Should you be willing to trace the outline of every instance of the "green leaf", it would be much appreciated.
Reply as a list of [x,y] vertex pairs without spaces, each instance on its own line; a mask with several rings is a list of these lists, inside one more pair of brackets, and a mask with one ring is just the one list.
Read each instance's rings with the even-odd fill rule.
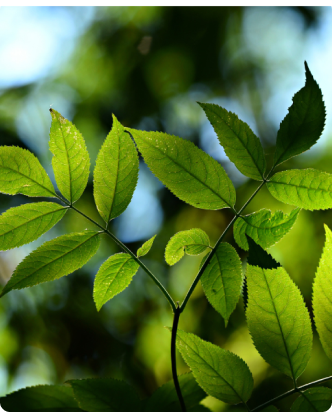
[[82,267],[97,252],[100,242],[100,232],[90,231],[87,230],[80,233],[74,233],[60,236],[50,241],[46,242],[26,257],[17,267],[9,281],[5,286],[0,296],[3,296],[10,291],[14,289],[20,289],[33,286],[41,283],[54,280],[69,274]]
[[[146,402],[144,412],[181,412],[181,408],[174,385],[173,381],[169,381],[155,391],[152,395]],[[191,373],[189,373],[178,376],[179,382],[184,401],[187,409],[192,411],[206,396],[205,392],[199,387]]]
[[71,122],[63,117],[62,115],[53,109],[49,109],[53,120],[50,131],[50,149],[54,156],[52,162],[55,178],[59,189],[64,196],[72,203],[78,200],[84,191],[88,181],[90,165],[90,161],[89,156],[83,136]]
[[314,79],[305,61],[306,82],[304,87],[293,96],[293,105],[289,108],[289,112],[281,123],[277,136],[276,149],[274,159],[274,166],[278,165],[294,156],[298,155],[307,150],[315,144],[321,135],[324,128],[326,113],[321,91],[318,85]]
[[199,103],[205,112],[208,119],[212,125],[217,135],[220,142],[229,158],[235,165],[242,174],[256,180],[262,180],[265,172],[266,164],[264,152],[260,141],[247,124],[239,119],[237,115],[215,104],[203,103]]
[[19,147],[9,146],[2,146],[0,149],[0,192],[12,195],[21,194],[33,197],[56,197],[54,188],[46,172],[41,165],[36,157],[29,151]]
[[229,243],[221,242],[218,246],[208,265],[204,271],[201,280],[202,286],[207,298],[211,304],[216,310],[225,319],[225,326],[227,327],[228,321],[231,314],[234,310],[238,301],[241,292],[242,278],[242,267],[240,259],[235,249]]
[[331,290],[332,280],[332,232],[325,224],[326,241],[313,284],[313,307],[315,324],[323,347],[330,360],[332,360],[332,294]]
[[264,411],[261,412],[278,412],[278,409],[274,406],[270,405],[270,406],[262,410]]
[[282,267],[275,269],[263,269],[256,266],[247,265],[248,305],[246,312],[248,327],[257,350],[268,363],[295,380],[302,374],[309,361],[313,338],[309,314],[300,291]]
[[57,385],[39,385],[41,386],[28,387],[12,393],[4,397],[0,398],[0,402],[3,409],[9,412],[78,412],[83,410],[79,408],[76,400],[75,400],[73,391],[70,387]]
[[109,378],[100,378],[98,379],[93,379],[71,380],[66,383],[70,384],[73,389],[76,398],[81,408],[89,412],[141,412],[141,403],[135,390],[125,382]]
[[267,184],[268,189],[273,196],[278,200],[288,204],[293,205],[308,210],[316,210],[332,208],[332,175],[330,174],[313,169],[298,170],[294,169],[294,170],[285,171],[275,174]]
[[185,361],[191,369],[196,380],[206,393],[224,402],[234,404],[241,402],[247,402],[251,395],[253,387],[253,379],[250,370],[244,361],[236,355],[211,343],[205,341],[193,334],[178,330],[177,333],[177,346],[181,354]]
[[215,160],[191,142],[178,137],[159,132],[148,132],[132,129],[126,129],[131,133],[145,161],[154,174],[170,189],[172,193],[188,204],[203,209],[215,210],[234,206],[236,198],[235,188],[221,165]]
[[258,266],[263,269],[276,269],[281,266],[279,262],[275,261],[275,259],[267,252],[248,236],[246,236],[249,247],[249,253],[247,261],[248,264],[252,266]]
[[106,223],[123,213],[131,201],[138,179],[138,169],[139,165],[138,156],[134,143],[128,133],[126,133],[123,127],[113,114],[113,124],[112,129],[102,146],[97,158],[96,165],[94,171],[94,196],[97,208],[101,216]]
[[247,250],[250,248],[246,239],[246,235],[250,236],[255,242],[265,249],[273,245],[283,238],[287,234],[294,224],[301,209],[294,209],[289,215],[285,214],[281,211],[277,211],[273,213],[269,210],[263,209],[259,211],[242,217],[235,222],[233,232],[234,230],[234,237],[237,243],[242,249]]
[[0,250],[4,251],[30,243],[52,228],[65,214],[68,209],[61,206],[61,205],[51,202],[41,202],[37,203],[31,203],[12,208],[3,213],[0,217]]
[[332,391],[330,388],[322,387],[317,387],[315,388],[311,388],[305,391],[296,399],[291,408],[291,412],[324,412],[330,410],[332,402]]
[[154,240],[156,236],[155,234],[154,236],[143,244],[137,251],[137,257],[145,256],[150,250],[153,244]]
[[98,312],[104,304],[125,289],[130,283],[133,277],[136,273],[140,265],[127,253],[119,253],[114,255],[113,255],[104,262],[100,268],[95,278],[93,296]]
[[173,265],[179,261],[183,257],[185,253],[189,255],[198,255],[204,252],[210,245],[210,241],[208,236],[202,229],[194,228],[189,230],[176,233],[169,241],[166,247],[165,254],[165,259],[168,264]]

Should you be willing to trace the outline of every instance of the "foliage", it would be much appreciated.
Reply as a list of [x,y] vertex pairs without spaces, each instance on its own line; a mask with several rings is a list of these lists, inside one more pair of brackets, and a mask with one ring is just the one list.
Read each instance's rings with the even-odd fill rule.
[[[173,380],[160,388],[151,396],[143,400],[128,383],[109,378],[73,379],[66,382],[66,386],[40,386],[23,389],[1,398],[1,404],[10,411],[84,411],[88,412],[169,410],[176,411],[203,411],[207,408],[200,403],[207,394],[229,404],[241,404],[249,411],[276,411],[275,402],[295,392],[300,394],[290,410],[326,411],[332,404],[331,390],[323,387],[311,388],[329,377],[299,387],[297,380],[304,371],[310,358],[313,336],[310,315],[299,289],[282,266],[264,250],[287,234],[295,223],[301,208],[311,210],[331,208],[331,175],[317,170],[287,170],[273,174],[276,166],[312,147],[321,135],[325,120],[325,108],[320,89],[305,62],[306,84],[293,98],[293,103],[278,132],[274,162],[271,170],[266,174],[266,162],[262,145],[250,128],[234,114],[218,106],[201,103],[229,158],[242,173],[261,183],[240,210],[235,209],[236,193],[233,184],[220,164],[191,142],[166,133],[141,131],[125,127],[113,116],[113,126],[99,153],[94,171],[94,200],[105,225],[100,224],[73,205],[82,195],[88,180],[90,161],[83,137],[73,124],[51,108],[52,124],[50,134],[50,148],[54,156],[52,164],[56,181],[61,194],[57,193],[43,168],[31,152],[15,147],[0,147],[0,191],[4,193],[56,198],[56,202],[39,202],[10,209],[0,217],[0,241],[4,250],[23,245],[35,240],[57,223],[69,209],[80,214],[100,229],[62,235],[41,245],[20,263],[2,292],[1,297],[14,289],[21,289],[66,276],[86,264],[97,252],[103,235],[110,237],[125,252],[111,255],[101,266],[96,276],[93,294],[97,310],[116,295],[125,290],[140,267],[151,277],[173,309],[174,319],[171,331],[171,355]],[[181,305],[175,302],[166,289],[140,258],[147,255],[153,247],[155,236],[140,246],[136,255],[109,230],[109,222],[125,211],[133,195],[138,177],[138,157],[135,143],[150,169],[179,199],[199,209],[214,210],[229,208],[235,216],[212,248],[207,232],[199,228],[178,232],[168,242],[165,253],[166,262],[172,266],[185,255],[198,255],[210,249],[209,253],[203,257],[199,271]],[[254,386],[253,376],[246,362],[235,354],[178,328],[179,319],[200,279],[209,302],[224,319],[226,327],[243,290],[244,305],[249,330],[257,350],[270,365],[292,378],[294,389],[254,408],[248,405]],[[331,357],[330,335],[331,327],[331,231],[326,227],[326,242],[315,280],[313,302],[315,321],[320,338],[327,355]],[[262,209],[246,217],[241,213],[265,184],[272,195],[279,200],[298,207],[288,214]],[[250,251],[244,276],[238,251],[223,239],[234,224],[234,239],[242,249]],[[176,367],[175,344],[193,373],[178,377]]]

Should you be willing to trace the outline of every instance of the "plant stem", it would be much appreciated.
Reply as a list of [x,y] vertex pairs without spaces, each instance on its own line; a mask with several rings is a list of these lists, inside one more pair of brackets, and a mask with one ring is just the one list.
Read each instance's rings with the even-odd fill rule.
[[172,330],[171,343],[171,357],[172,371],[172,375],[175,387],[177,394],[181,407],[182,412],[186,412],[186,408],[184,400],[182,395],[181,390],[179,383],[177,374],[176,361],[176,337],[181,310],[180,309],[179,304],[177,301],[177,306],[175,311],[174,313]]
[[311,387],[316,385],[327,381],[332,379],[332,376],[329,376],[302,386],[295,388],[264,403],[253,409],[251,409],[251,412],[257,412],[262,410],[272,404],[289,396],[297,392],[305,390]]

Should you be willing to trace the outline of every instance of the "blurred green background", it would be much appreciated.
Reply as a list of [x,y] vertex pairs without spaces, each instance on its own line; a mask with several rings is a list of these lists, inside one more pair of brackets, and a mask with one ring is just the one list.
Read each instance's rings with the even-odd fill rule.
[[[237,205],[241,206],[258,185],[238,172],[227,158],[197,101],[216,103],[238,114],[259,136],[271,163],[278,127],[292,101],[292,97],[304,84],[304,59],[322,89],[327,109],[326,127],[322,137],[312,150],[283,164],[277,169],[314,167],[332,173],[332,99],[331,78],[332,48],[332,8],[279,7],[0,7],[0,144],[26,147],[36,154],[54,181],[48,140],[51,118],[48,111],[51,106],[74,122],[85,138],[91,157],[91,173],[99,149],[112,126],[112,112],[126,127],[164,131],[193,141],[222,164],[237,188]],[[108,303],[97,314],[92,298],[94,276],[102,262],[119,249],[109,240],[105,238],[97,255],[81,270],[67,277],[29,289],[12,292],[0,300],[0,395],[29,385],[61,383],[72,378],[109,377],[123,379],[135,386],[143,399],[171,377],[170,354],[170,333],[163,327],[172,325],[171,308],[152,281],[140,269],[128,289]],[[157,234],[153,249],[143,260],[165,285],[175,300],[182,300],[198,269],[200,258],[187,257],[170,269],[164,261],[164,249],[169,238],[178,231],[196,227],[204,229],[214,243],[233,216],[229,210],[207,211],[195,209],[178,200],[154,177],[141,159],[139,182],[131,204],[123,215],[112,222],[111,230],[134,251],[152,235]],[[180,320],[180,328],[237,353],[247,362],[254,375],[256,390],[249,404],[253,407],[291,388],[292,382],[265,363],[253,346],[247,328],[241,299],[225,330],[223,320],[208,303],[199,284]],[[311,313],[311,287],[324,241],[323,222],[332,227],[332,211],[303,212],[292,231],[270,251],[282,264],[300,288]],[[72,211],[54,228],[32,244],[0,254],[0,283],[5,284],[18,263],[40,244],[63,233],[78,231],[94,227]],[[298,383],[303,384],[331,374],[332,364],[324,354],[316,334],[311,361]],[[264,188],[246,210],[247,214],[264,207],[289,212],[292,208],[277,202]],[[76,206],[101,223],[92,199],[92,172],[88,188]],[[0,195],[0,212],[35,199]],[[205,402],[213,411],[240,410],[208,397]],[[246,254],[236,246],[231,233],[225,239],[236,247],[245,263]],[[277,404],[283,411],[292,401],[291,397]],[[179,356],[178,373],[189,370]]]

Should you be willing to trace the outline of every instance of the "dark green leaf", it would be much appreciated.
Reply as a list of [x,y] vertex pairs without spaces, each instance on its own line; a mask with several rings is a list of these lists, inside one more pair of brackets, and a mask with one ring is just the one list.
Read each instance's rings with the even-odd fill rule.
[[267,252],[258,245],[248,236],[246,236],[247,241],[249,245],[249,253],[247,261],[248,264],[252,266],[258,266],[263,269],[276,269],[281,266],[279,262],[275,261],[273,257]]
[[291,412],[324,412],[329,411],[332,403],[332,391],[330,388],[322,387],[317,387],[315,388],[311,388],[305,391],[296,399],[291,408]]

